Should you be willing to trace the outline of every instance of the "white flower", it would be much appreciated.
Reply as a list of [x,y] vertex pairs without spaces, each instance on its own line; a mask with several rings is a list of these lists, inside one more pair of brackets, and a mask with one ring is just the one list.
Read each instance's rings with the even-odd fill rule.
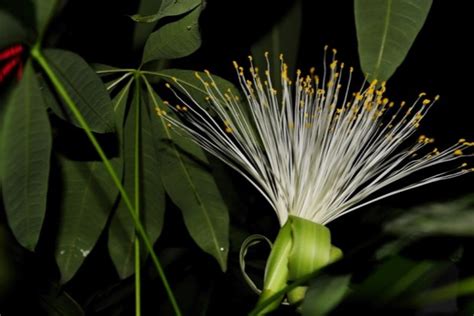
[[[174,92],[184,105],[173,107],[184,118],[183,123],[166,115],[170,123],[189,133],[194,141],[246,177],[265,197],[277,213],[282,226],[290,215],[301,217],[324,225],[345,214],[386,197],[438,181],[452,178],[467,172],[466,163],[446,167],[441,172],[437,166],[467,156],[462,151],[473,144],[462,139],[456,144],[444,150],[428,149],[434,140],[425,136],[414,136],[419,124],[438,97],[431,100],[422,92],[412,104],[390,102],[385,96],[385,83],[372,82],[369,86],[365,85],[358,92],[350,93],[352,70],[335,60],[335,50],[328,68],[325,61],[322,77],[314,76],[314,69],[305,77],[298,70],[294,83],[289,77],[287,67],[281,56],[281,81],[282,91],[276,91],[271,81],[269,68],[260,76],[250,57],[250,75],[248,80],[243,68],[234,62],[244,97],[243,101],[231,91],[221,91],[209,73],[205,79],[197,75],[208,95],[208,104],[198,104],[179,81],[174,80],[186,97]],[[376,196],[382,189],[424,169],[432,175]]]

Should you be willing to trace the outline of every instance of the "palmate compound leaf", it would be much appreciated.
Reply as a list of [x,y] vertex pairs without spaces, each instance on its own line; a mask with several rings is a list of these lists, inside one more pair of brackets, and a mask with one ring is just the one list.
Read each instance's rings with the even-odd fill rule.
[[154,60],[161,59],[174,59],[184,57],[189,55],[196,51],[201,46],[201,36],[199,30],[198,20],[202,10],[202,5],[198,5],[198,6],[181,18],[177,20],[164,25],[150,35],[145,45],[142,61],[144,63]]
[[[159,156],[157,157],[160,167],[160,175],[166,190],[172,201],[181,209],[185,224],[191,236],[200,248],[214,257],[218,262],[222,270],[226,270],[229,245],[229,219],[228,210],[210,171],[207,159],[203,151],[194,143],[184,135],[179,134],[169,128],[166,121],[161,117],[151,117],[152,129]],[[164,109],[164,104],[157,94],[148,85],[148,103],[151,111],[156,111],[156,108]]]
[[[65,283],[73,277],[93,248],[104,228],[110,213],[118,195],[118,191],[106,169],[101,161],[77,161],[58,155],[62,183],[61,190],[60,210],[57,224],[58,230],[55,251],[55,257],[61,273],[61,283]],[[120,158],[112,158],[109,162],[120,176],[122,168]]]
[[359,58],[363,72],[368,76],[368,80],[377,79],[383,81],[388,80],[403,61],[425,21],[431,6],[433,0],[382,0],[378,1],[362,0],[355,0],[355,18],[358,42]]
[[27,63],[23,78],[16,89],[10,97],[7,107],[2,128],[1,169],[3,187],[2,191],[6,214],[10,228],[20,244],[30,250],[34,250],[37,243],[45,216],[52,141],[50,125],[37,79],[31,64]]
[[[135,199],[134,189],[135,185],[135,159],[134,155],[136,143],[135,138],[137,130],[135,128],[137,108],[139,112],[139,174],[140,205],[139,210],[140,218],[152,243],[156,241],[162,231],[165,206],[165,197],[163,185],[159,176],[160,166],[157,159],[158,154],[155,150],[153,137],[151,133],[150,113],[147,108],[147,104],[143,103],[139,91],[135,88],[135,94],[126,118],[124,109],[127,105],[128,88],[125,88],[114,100],[118,124],[124,124],[123,130],[121,134],[124,163],[124,186],[131,200]],[[135,226],[125,203],[121,199],[119,203],[110,225],[108,244],[109,252],[117,271],[121,278],[125,278],[134,273],[134,258]],[[146,248],[142,248],[141,255],[147,255]]]
[[[105,88],[102,82],[91,67],[77,54],[67,51],[55,49],[45,49],[44,54],[50,64],[76,105],[93,132],[100,133],[113,132],[115,128],[114,119],[113,108],[110,97]],[[76,126],[81,127],[77,120],[66,104],[62,103],[59,107],[55,102],[50,105],[55,114]]]

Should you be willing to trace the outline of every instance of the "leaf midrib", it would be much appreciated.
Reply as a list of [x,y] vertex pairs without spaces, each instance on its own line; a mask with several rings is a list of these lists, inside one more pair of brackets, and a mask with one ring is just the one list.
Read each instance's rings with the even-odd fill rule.
[[382,63],[383,55],[385,50],[386,42],[388,36],[388,32],[390,24],[390,19],[392,8],[392,6],[393,0],[388,0],[386,14],[385,22],[383,31],[382,35],[381,44],[374,71],[373,78],[375,79],[377,78],[381,63]]

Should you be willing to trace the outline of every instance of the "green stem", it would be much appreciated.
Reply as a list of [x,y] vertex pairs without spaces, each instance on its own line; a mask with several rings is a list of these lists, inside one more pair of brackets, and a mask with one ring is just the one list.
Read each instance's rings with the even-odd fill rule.
[[152,245],[143,226],[142,226],[131,202],[118,176],[84,118],[74,102],[71,98],[63,85],[52,69],[48,62],[42,54],[39,48],[39,45],[35,45],[31,51],[31,55],[38,63],[46,74],[58,93],[63,99],[85,132],[87,136],[103,162],[106,169],[118,189],[123,200],[130,212],[136,231],[138,232],[151,256],[153,262],[162,281],[173,309],[174,309],[175,315],[180,316],[182,315],[165,275],[158,258],[155,253]]
[[[135,90],[133,106],[135,107],[135,119],[134,160],[134,191],[135,209],[135,213],[138,218],[140,217],[140,186],[139,182],[140,170],[140,92],[139,77],[136,73],[134,77],[135,83]],[[141,316],[141,286],[140,253],[140,241],[136,237],[134,241],[135,253],[135,298],[136,316]]]

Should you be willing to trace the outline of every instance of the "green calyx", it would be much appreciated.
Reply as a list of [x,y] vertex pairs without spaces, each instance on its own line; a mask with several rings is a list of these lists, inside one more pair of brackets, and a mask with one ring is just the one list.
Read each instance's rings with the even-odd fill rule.
[[[286,286],[288,281],[293,281],[309,275],[335,261],[342,257],[342,251],[338,248],[331,245],[331,238],[329,229],[323,225],[295,216],[289,216],[288,220],[281,229],[276,239],[266,265],[263,290],[258,301],[257,306]],[[306,286],[299,286],[287,293],[287,298],[290,304],[298,304],[303,300],[306,290]],[[273,302],[267,306],[262,310],[261,316],[277,308],[284,297],[282,295],[280,299]]]

